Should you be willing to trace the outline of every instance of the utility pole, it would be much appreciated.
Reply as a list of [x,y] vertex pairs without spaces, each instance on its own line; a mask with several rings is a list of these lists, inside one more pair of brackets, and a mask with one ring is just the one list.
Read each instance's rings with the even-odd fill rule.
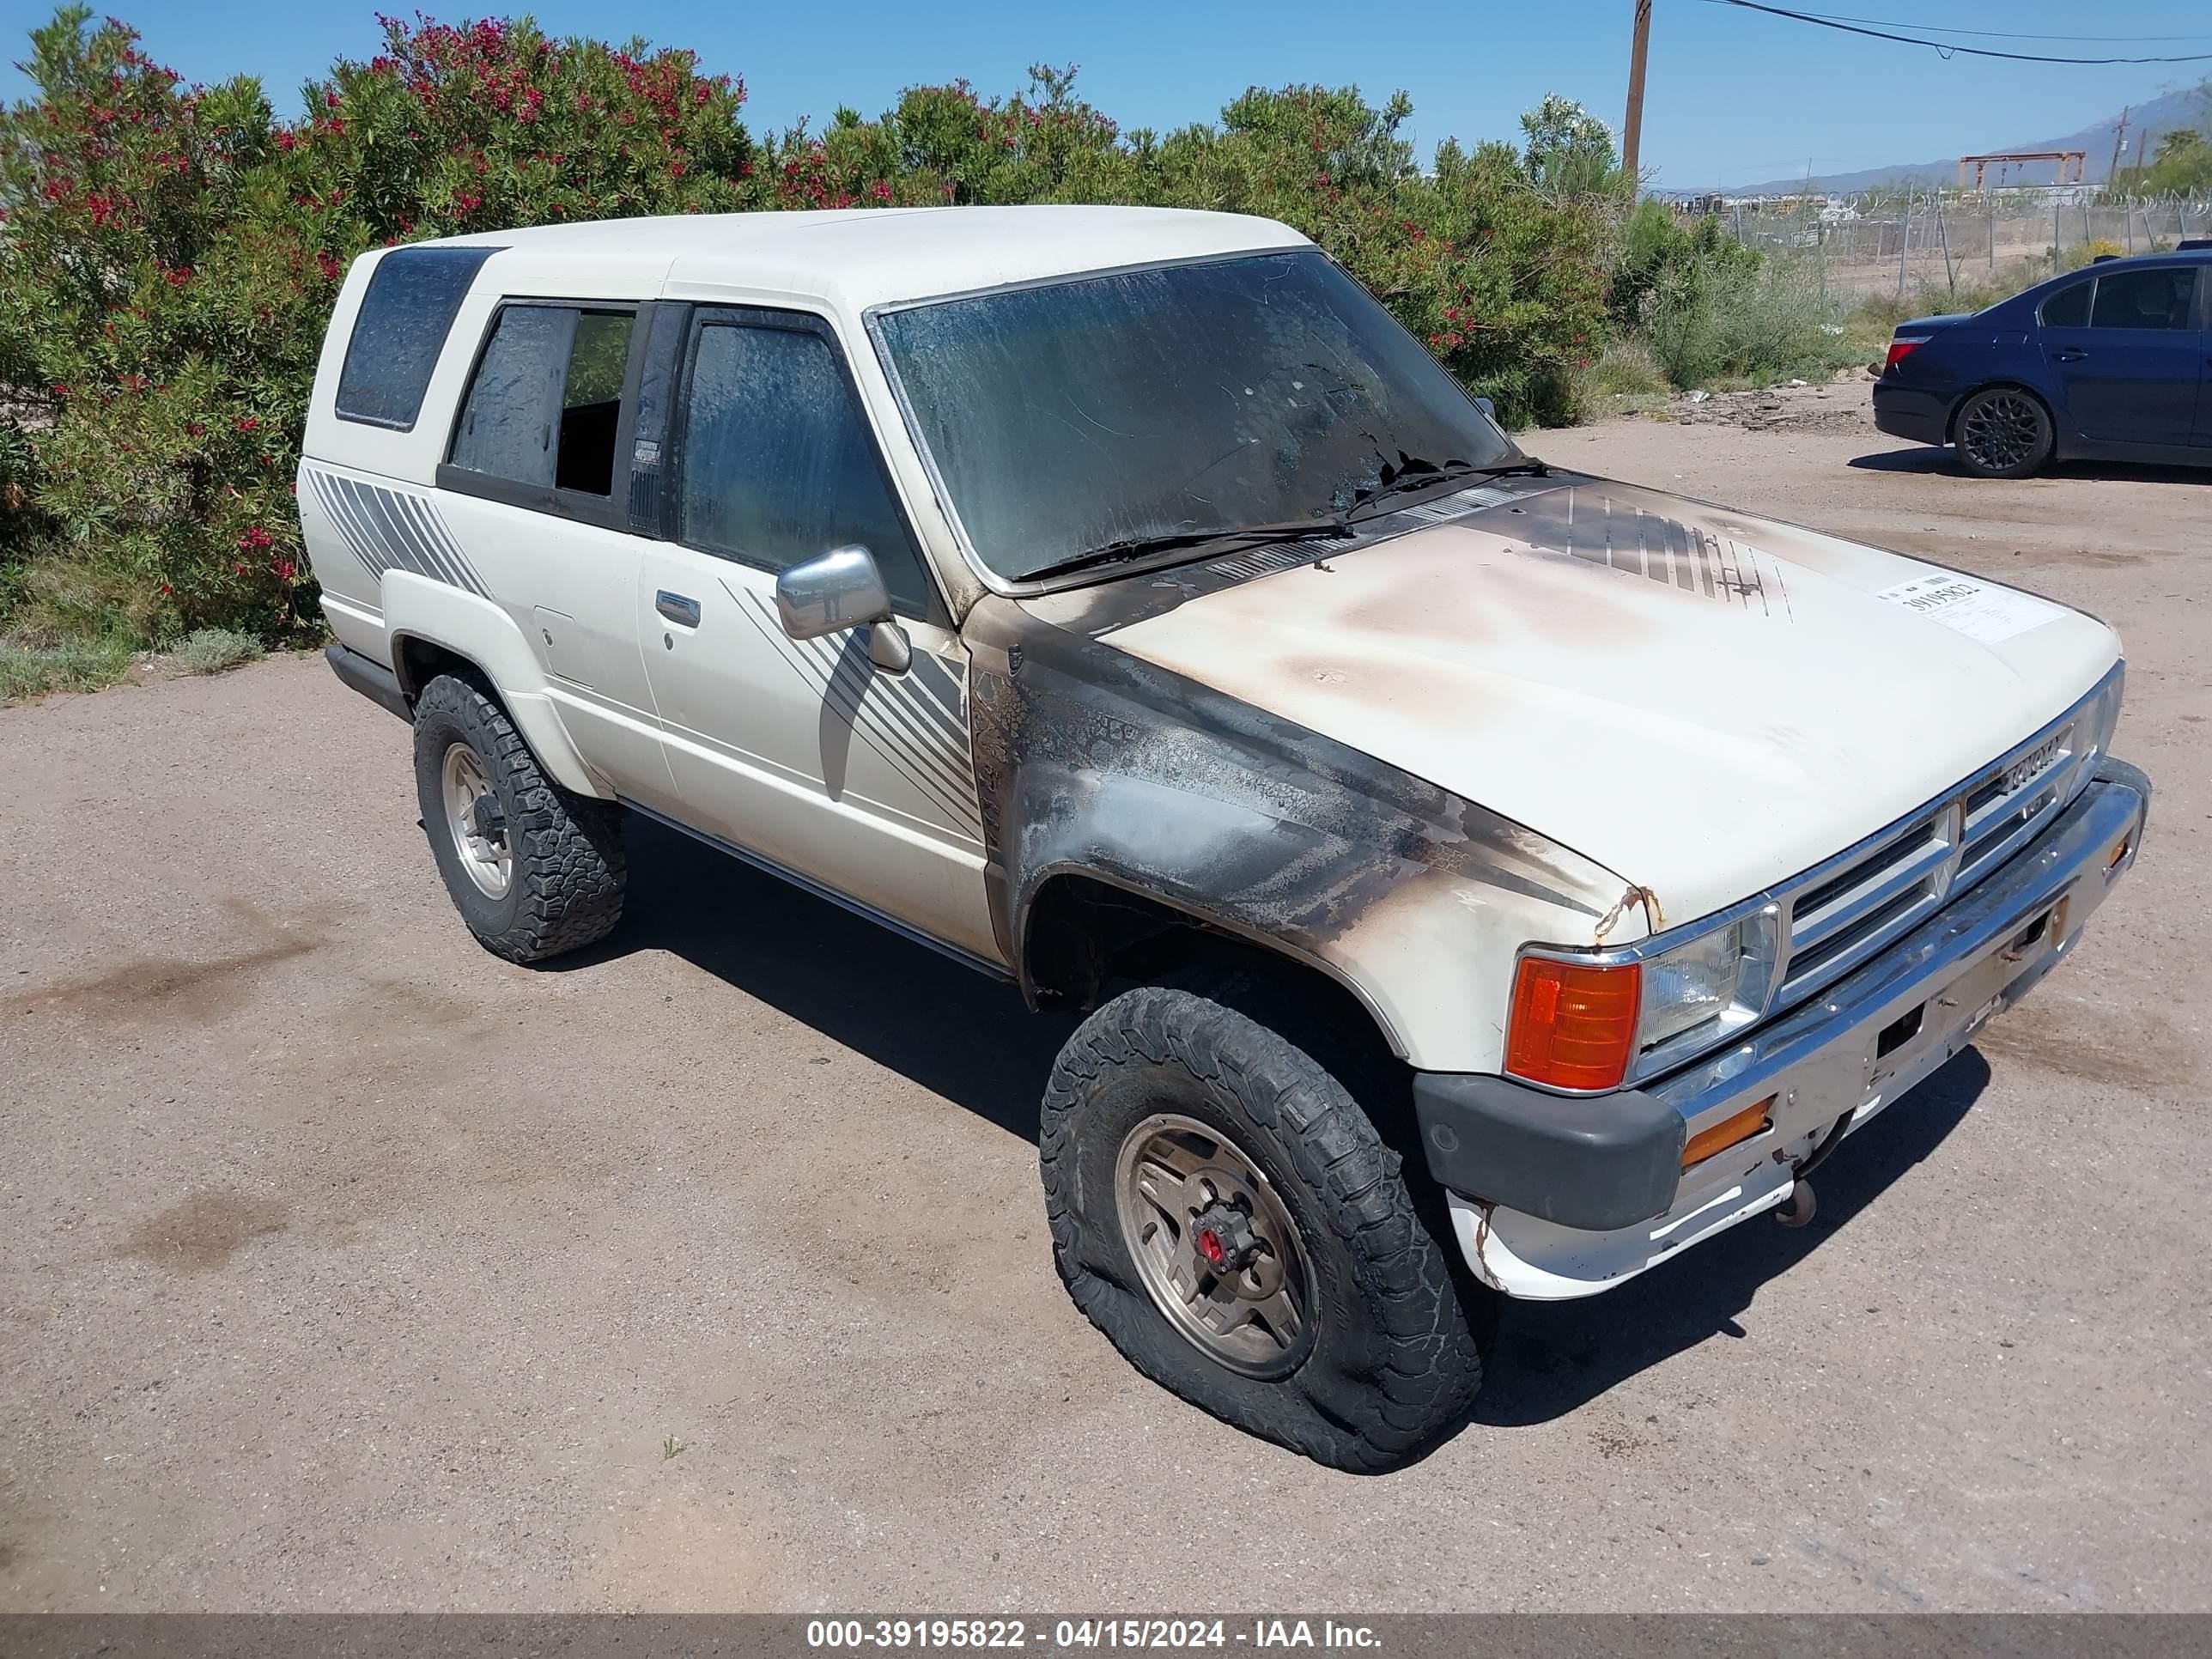
[[1634,0],[1634,21],[1626,118],[1624,126],[1622,163],[1634,194],[1638,185],[1641,119],[1644,97],[1645,68],[1652,4],[1652,0]]
[[[2130,106],[2124,106],[2117,125],[2112,165],[2108,171],[2107,182],[2108,188],[2114,184],[2119,167],[2120,157],[2124,149],[2124,137],[2127,128]],[[2061,171],[2063,179],[2063,162]]]

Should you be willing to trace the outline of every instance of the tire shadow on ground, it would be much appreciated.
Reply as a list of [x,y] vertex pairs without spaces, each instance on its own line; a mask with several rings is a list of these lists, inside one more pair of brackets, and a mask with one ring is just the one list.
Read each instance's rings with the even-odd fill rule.
[[847,1048],[1034,1144],[1044,1078],[1080,1015],[1030,1012],[1015,986],[991,979],[915,942],[672,830],[632,813],[624,825],[630,872],[623,920],[604,943],[542,966],[557,973],[647,950],[666,950]]
[[[647,950],[666,950],[827,1037],[1034,1144],[1043,1079],[1080,1015],[1030,1013],[1015,988],[960,967],[925,947],[663,826],[633,816],[628,827],[631,872],[625,920],[605,944],[545,966],[556,972]],[[1990,1079],[1988,1063],[1967,1048],[1840,1147],[1816,1176],[1819,1212],[1802,1231],[1758,1216],[1618,1290],[1579,1302],[1507,1304],[1490,1376],[1469,1421],[1494,1427],[1534,1425],[1571,1412],[1631,1376],[1715,1335],[1747,1336],[1737,1320],[1763,1287],[1845,1228],[1883,1190],[1934,1151],[1965,1116]]]
[[[2080,480],[2212,485],[2212,456],[2203,468],[2128,463],[2080,460],[2057,463],[2036,477],[2054,480]],[[1897,474],[1947,477],[1977,485],[2025,482],[2021,480],[1985,480],[1976,477],[1958,464],[1952,448],[1910,444],[1893,449],[1870,453],[1850,459],[1845,465],[1856,470]]]

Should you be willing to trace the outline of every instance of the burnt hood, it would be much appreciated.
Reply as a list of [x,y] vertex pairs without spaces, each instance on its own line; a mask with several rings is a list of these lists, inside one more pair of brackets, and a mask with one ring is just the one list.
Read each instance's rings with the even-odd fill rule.
[[1559,473],[1462,491],[1363,526],[1355,542],[1295,544],[1027,602],[1036,614],[1317,732],[1511,818],[1653,892],[1667,925],[1691,920],[1798,873],[1936,798],[2069,707],[2118,659],[2117,638],[2094,618],[2020,591],[1820,533],[1601,478]]

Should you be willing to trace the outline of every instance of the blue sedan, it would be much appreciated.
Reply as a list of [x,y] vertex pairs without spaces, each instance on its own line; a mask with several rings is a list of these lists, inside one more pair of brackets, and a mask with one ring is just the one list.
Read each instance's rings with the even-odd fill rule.
[[1885,433],[1934,445],[1953,444],[1965,470],[1988,478],[2026,477],[2055,460],[2087,459],[2212,466],[2212,249],[2200,248],[2112,259],[2052,279],[1977,313],[1911,319],[1897,326],[1873,399],[1876,426]]

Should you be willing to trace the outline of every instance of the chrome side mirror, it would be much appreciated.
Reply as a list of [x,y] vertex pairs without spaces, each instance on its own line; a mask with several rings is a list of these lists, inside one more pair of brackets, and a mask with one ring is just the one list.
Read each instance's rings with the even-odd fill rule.
[[1483,416],[1494,421],[1496,416],[1493,401],[1489,397],[1477,396],[1473,400],[1475,406]]
[[780,621],[786,633],[795,640],[809,639],[887,619],[892,616],[891,601],[872,556],[864,546],[841,547],[787,568],[776,577],[775,596]]
[[892,602],[872,555],[863,546],[848,544],[787,568],[776,577],[775,595],[779,618],[786,633],[794,640],[810,639],[859,627],[868,627],[870,659],[889,672],[902,672],[909,665],[911,650],[903,631],[893,619]]

